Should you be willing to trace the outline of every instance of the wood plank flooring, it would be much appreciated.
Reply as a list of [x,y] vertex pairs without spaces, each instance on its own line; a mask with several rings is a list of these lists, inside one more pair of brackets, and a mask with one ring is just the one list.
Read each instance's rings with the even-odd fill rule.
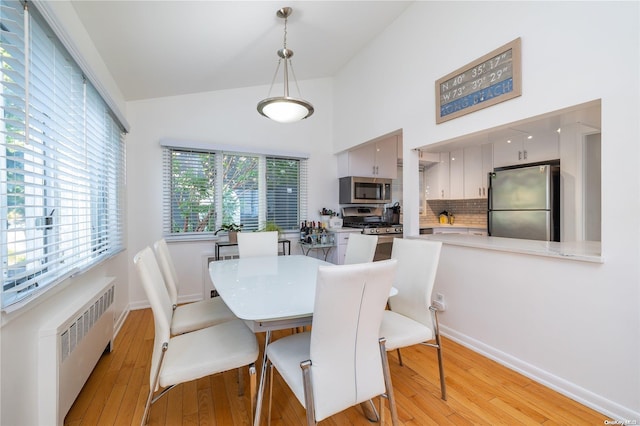
[[[602,425],[607,417],[498,364],[448,339],[443,340],[448,401],[441,401],[436,354],[433,348],[418,346],[402,350],[404,368],[398,365],[395,352],[389,353],[390,364],[400,423],[409,426],[441,425]],[[154,334],[153,317],[150,309],[131,311],[114,343],[114,350],[102,357],[65,419],[65,425],[73,426],[116,425],[140,425],[149,384],[149,367]],[[184,425],[228,426],[251,425],[248,388],[242,398],[237,396],[237,372],[230,371],[177,386],[152,406],[149,425]],[[301,425],[305,423],[304,410],[276,372],[274,383],[274,397],[271,417],[273,426]],[[357,407],[347,410],[321,422],[321,426],[338,425],[370,425]],[[267,423],[267,394],[263,410],[263,424]],[[385,423],[391,424],[387,408]],[[258,335],[261,343],[264,335]]]

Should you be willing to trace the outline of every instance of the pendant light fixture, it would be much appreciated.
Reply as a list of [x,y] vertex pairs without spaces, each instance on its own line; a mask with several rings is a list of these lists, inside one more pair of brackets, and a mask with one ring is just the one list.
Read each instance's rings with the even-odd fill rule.
[[[283,48],[277,51],[279,59],[275,74],[270,88],[269,95],[279,71],[280,65],[283,62],[284,78],[284,92],[283,96],[275,97],[269,97],[259,102],[257,108],[259,113],[277,122],[284,123],[289,123],[301,120],[307,118],[312,115],[314,111],[314,107],[307,101],[289,96],[289,86],[288,74],[290,68],[297,88],[297,83],[291,61],[293,55],[293,51],[287,48],[287,18],[292,14],[292,8],[285,7],[278,10],[276,14],[279,18],[284,18],[284,43]],[[300,92],[298,87],[298,93]]]

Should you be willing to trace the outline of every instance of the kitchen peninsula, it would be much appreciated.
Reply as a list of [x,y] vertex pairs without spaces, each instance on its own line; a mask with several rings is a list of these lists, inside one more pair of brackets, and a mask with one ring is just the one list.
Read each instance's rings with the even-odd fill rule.
[[598,263],[605,263],[601,251],[601,243],[592,241],[561,242],[528,240],[485,236],[466,234],[445,234],[420,235],[406,238],[428,239],[439,241],[446,245],[452,245],[487,250],[492,250],[523,254],[556,258],[560,259]]

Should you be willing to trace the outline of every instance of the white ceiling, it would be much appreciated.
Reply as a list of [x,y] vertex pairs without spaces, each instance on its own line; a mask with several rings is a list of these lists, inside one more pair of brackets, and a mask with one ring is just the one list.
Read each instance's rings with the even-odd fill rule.
[[411,1],[255,1],[127,0],[70,0],[73,6],[127,101],[153,98],[201,92],[271,84],[276,69],[278,58],[276,52],[283,46],[284,20],[276,16],[277,9],[287,6],[294,8],[288,20],[287,47],[294,51],[293,64],[297,81],[333,76],[360,50],[379,34],[407,8]]

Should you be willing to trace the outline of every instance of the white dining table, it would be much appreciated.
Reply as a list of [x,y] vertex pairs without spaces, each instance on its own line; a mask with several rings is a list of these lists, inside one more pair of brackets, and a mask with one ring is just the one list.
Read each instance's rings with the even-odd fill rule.
[[[283,256],[254,257],[209,262],[209,272],[212,283],[220,296],[235,315],[242,320],[255,332],[266,332],[254,422],[254,426],[258,426],[262,403],[266,373],[266,348],[270,341],[272,331],[311,325],[315,298],[315,291],[318,266],[331,264],[317,258],[299,255]],[[397,293],[397,289],[392,288],[391,296]]]

